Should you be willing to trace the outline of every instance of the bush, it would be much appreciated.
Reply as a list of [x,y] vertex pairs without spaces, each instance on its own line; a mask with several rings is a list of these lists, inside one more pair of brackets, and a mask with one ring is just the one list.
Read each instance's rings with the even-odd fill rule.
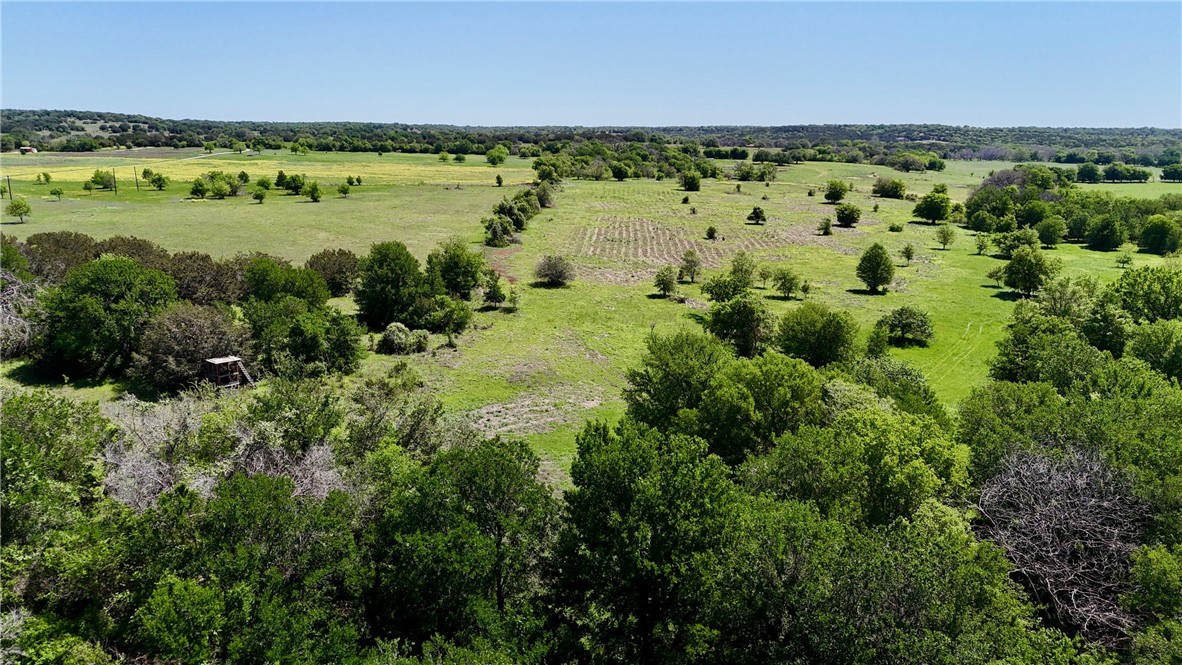
[[59,231],[32,234],[25,239],[24,253],[29,262],[29,268],[33,274],[51,283],[55,283],[63,279],[68,271],[98,257],[97,242],[88,235],[67,231]]
[[38,358],[57,372],[77,376],[101,376],[120,373],[126,367],[143,331],[154,314],[168,306],[176,297],[175,283],[164,272],[144,267],[129,258],[113,256],[100,258],[70,272],[60,287],[46,291],[39,300],[39,322],[44,331],[37,343]]
[[896,233],[904,231],[904,225],[900,223],[890,223],[887,229],[891,232],[896,232]]
[[321,276],[324,280],[332,297],[341,297],[350,292],[360,272],[360,265],[358,257],[351,251],[344,249],[326,249],[311,256],[305,264],[305,268],[311,270]]
[[421,270],[419,262],[401,242],[387,242],[372,245],[369,256],[361,262],[361,278],[354,295],[358,308],[358,318],[372,330],[384,330],[391,322],[398,321],[412,327],[422,327],[426,317],[433,306],[433,295]]
[[763,299],[748,293],[744,293],[732,299],[715,303],[708,312],[704,325],[707,331],[732,344],[739,356],[750,358],[760,354],[774,334],[775,322]]
[[283,261],[267,257],[259,257],[251,259],[244,272],[245,297],[268,301],[276,300],[286,296],[292,296],[306,301],[315,308],[326,304],[330,295],[326,281],[316,272],[306,268],[295,268]]
[[307,372],[325,371],[350,373],[356,370],[362,353],[361,342],[362,331],[353,318],[334,308],[312,306],[306,301],[289,295],[273,301],[250,300],[243,309],[251,328],[253,341],[260,360],[273,371],[289,359],[304,365]]
[[1140,246],[1146,251],[1157,254],[1164,254],[1178,251],[1182,246],[1182,222],[1177,217],[1173,218],[1158,214],[1150,216],[1142,229],[1139,240]]
[[541,208],[550,208],[554,206],[554,192],[553,187],[549,182],[543,181],[534,190],[538,203]]
[[216,302],[233,303],[238,301],[242,293],[242,283],[235,267],[228,262],[216,262],[208,254],[197,252],[178,252],[171,257],[164,270],[175,282],[179,298],[200,305],[210,305]]
[[778,347],[783,354],[802,359],[817,368],[833,363],[853,359],[856,355],[855,345],[859,327],[849,312],[835,311],[820,303],[807,302],[799,307],[786,313],[779,324],[776,340]]
[[165,270],[170,261],[170,254],[161,247],[150,241],[138,238],[126,236],[115,236],[98,242],[94,247],[98,255],[114,255],[123,256],[134,260],[143,266],[160,270]]
[[879,177],[872,187],[872,194],[885,198],[903,199],[906,193],[906,185],[902,180],[894,179]]
[[1088,248],[1101,251],[1111,251],[1117,249],[1126,242],[1128,238],[1125,226],[1119,219],[1109,216],[1089,226],[1086,239]]
[[695,171],[687,171],[681,177],[681,185],[685,191],[700,191],[701,183],[701,175]]
[[129,374],[158,390],[165,392],[174,391],[192,385],[200,379],[205,359],[230,355],[249,357],[249,330],[236,323],[232,314],[225,310],[182,302],[178,302],[155,314],[146,326]]
[[482,223],[485,229],[485,244],[492,247],[506,247],[515,239],[515,229],[512,221],[504,216],[498,215],[494,216],[482,219]]
[[1060,261],[1048,259],[1041,251],[1026,246],[1022,246],[1015,250],[1009,263],[1005,266],[1004,281],[1005,285],[1029,296],[1038,291],[1058,273],[1061,268]]
[[846,182],[838,180],[830,180],[827,184],[825,189],[824,198],[831,203],[836,203],[842,200],[850,190],[850,186]]
[[549,286],[564,286],[575,278],[574,266],[565,257],[553,255],[546,255],[540,260],[535,268],[535,277]]
[[322,195],[320,185],[315,181],[309,181],[302,186],[299,193],[313,202],[319,202]]
[[665,266],[658,270],[654,279],[654,286],[663,296],[668,297],[677,290],[677,270],[670,266]]
[[894,272],[894,266],[886,250],[881,244],[875,243],[862,255],[856,270],[857,275],[871,293],[877,293],[893,280]]
[[760,207],[756,206],[747,217],[747,221],[750,221],[758,225],[764,224],[767,220],[766,212]]
[[837,206],[835,210],[836,218],[838,225],[847,228],[852,228],[859,222],[862,210],[860,208],[850,203],[842,203]]
[[424,330],[418,330],[412,331],[402,324],[396,322],[390,324],[379,339],[376,349],[378,353],[400,355],[425,352],[429,345],[429,333]]
[[888,330],[890,341],[896,345],[902,345],[913,344],[925,346],[932,340],[934,333],[930,317],[926,312],[905,305],[892,311],[878,321],[877,326]]
[[1048,216],[1034,226],[1040,241],[1044,247],[1052,248],[1058,245],[1067,233],[1067,227],[1065,222],[1062,217],[1056,216]]
[[819,223],[818,228],[818,232],[823,236],[828,236],[832,235],[832,218],[826,217]]
[[443,241],[427,258],[426,273],[427,279],[434,283],[434,289],[465,300],[470,298],[473,290],[480,285],[487,268],[483,255],[477,252],[469,251],[465,241],[458,239]]
[[1027,247],[1031,249],[1038,249],[1040,242],[1037,231],[1033,229],[1022,229],[1020,230],[1000,233],[995,236],[993,241],[1000,253],[1005,258],[1010,258],[1019,247]]
[[715,226],[712,225],[707,227],[706,234],[706,239],[711,240],[715,240],[718,234]]
[[772,278],[776,290],[780,292],[781,296],[786,299],[791,298],[801,287],[801,281],[794,271],[789,268],[780,268],[773,273]]

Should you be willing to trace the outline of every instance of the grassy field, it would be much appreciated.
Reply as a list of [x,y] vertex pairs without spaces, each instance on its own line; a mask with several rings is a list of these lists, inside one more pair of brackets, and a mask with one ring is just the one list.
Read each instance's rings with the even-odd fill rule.
[[[526,436],[556,465],[566,466],[573,452],[573,432],[585,418],[618,418],[625,370],[637,363],[649,330],[696,329],[706,301],[695,284],[683,286],[686,304],[654,297],[651,278],[659,267],[675,263],[686,249],[695,247],[711,270],[726,266],[734,252],[746,250],[767,266],[789,266],[813,284],[812,299],[850,310],[866,330],[884,313],[905,303],[931,312],[937,337],[931,346],[891,351],[922,368],[943,400],[952,406],[983,380],[1013,301],[984,276],[1000,259],[977,255],[970,232],[961,231],[946,252],[934,241],[934,227],[912,222],[910,202],[872,198],[869,190],[877,175],[902,178],[910,191],[924,194],[937,182],[947,183],[953,200],[963,200],[989,171],[1011,166],[995,162],[950,162],[943,173],[903,174],[870,165],[809,163],[783,168],[771,185],[707,180],[687,205],[674,181],[565,182],[554,207],[534,218],[522,244],[496,250],[482,247],[480,220],[500,198],[531,180],[530,162],[513,157],[495,169],[477,157],[463,164],[441,163],[432,155],[371,154],[247,155],[155,150],[75,156],[5,156],[0,167],[34,208],[27,224],[4,224],[4,232],[20,238],[39,231],[74,230],[100,237],[134,235],[152,240],[171,250],[200,250],[219,256],[257,250],[301,261],[322,248],[344,247],[363,254],[374,241],[401,240],[421,259],[442,239],[457,236],[471,243],[515,283],[522,300],[519,313],[480,312],[455,351],[441,348],[412,360],[452,409],[468,413],[483,429]],[[216,170],[274,176],[279,169],[318,180],[327,194],[319,204],[275,192],[260,206],[244,196],[222,201],[190,201],[187,182],[203,171]],[[853,272],[860,252],[876,241],[893,253],[913,242],[918,254],[909,267],[899,259],[895,283],[886,296],[865,296]],[[836,177],[855,184],[847,199],[864,208],[862,223],[824,238],[814,230],[833,208],[807,192]],[[1115,256],[1067,244],[1054,250],[1068,274],[1091,273],[1108,282],[1119,274]],[[565,254],[577,264],[580,278],[565,289],[532,288],[532,270],[540,255]],[[1086,186],[1145,198],[1182,190],[1182,185],[1156,183]],[[135,190],[132,170],[147,166],[173,178],[167,191]],[[83,191],[81,185],[96,168],[116,168],[120,193]],[[365,184],[343,199],[334,190],[347,175],[361,175]],[[113,396],[115,386],[74,386],[85,397]],[[770,219],[763,227],[744,222],[753,205],[764,208]],[[370,354],[364,371],[379,371],[395,359]],[[777,299],[767,289],[768,303],[778,313],[799,305]],[[53,186],[32,184],[40,170],[54,175]],[[21,367],[7,364],[8,381],[21,379]],[[709,225],[717,226],[720,240],[704,240]],[[57,185],[66,190],[61,202],[47,193]],[[1135,266],[1158,261],[1156,257],[1136,255]],[[901,234],[887,231],[891,222],[906,224]],[[506,180],[504,189],[493,184],[498,173]]]

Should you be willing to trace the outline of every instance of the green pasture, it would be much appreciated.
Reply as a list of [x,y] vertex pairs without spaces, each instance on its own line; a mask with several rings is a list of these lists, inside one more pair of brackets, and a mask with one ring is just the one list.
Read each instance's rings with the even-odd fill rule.
[[[869,189],[878,175],[902,179],[920,195],[945,182],[954,200],[963,200],[989,171],[1011,166],[996,162],[949,162],[947,170],[911,175],[872,165],[809,163],[781,168],[774,184],[703,180],[702,192],[684,193],[673,180],[571,181],[562,185],[555,208],[543,210],[523,236],[523,244],[501,249],[483,248],[480,220],[500,198],[531,181],[529,161],[513,157],[496,168],[473,156],[465,163],[440,163],[434,155],[320,153],[206,154],[192,149],[72,155],[3,156],[0,168],[34,209],[26,224],[4,223],[3,232],[19,238],[41,231],[75,230],[99,237],[133,235],[153,240],[171,251],[198,250],[219,256],[257,250],[299,261],[324,248],[344,247],[363,254],[374,241],[400,240],[422,259],[442,239],[457,236],[469,242],[512,281],[521,298],[520,312],[481,311],[454,351],[443,346],[411,359],[452,410],[466,414],[487,430],[526,436],[559,467],[568,466],[577,427],[585,418],[618,418],[625,370],[638,362],[648,333],[697,328],[706,305],[697,285],[683,284],[684,303],[655,297],[651,278],[660,266],[675,263],[686,248],[695,247],[711,271],[725,268],[736,251],[746,250],[768,266],[790,266],[813,286],[808,298],[850,310],[866,330],[888,310],[908,303],[931,313],[937,337],[931,346],[891,351],[923,369],[941,398],[952,406],[982,382],[1013,305],[1012,297],[984,276],[1001,259],[977,255],[971,232],[961,230],[946,252],[934,240],[934,228],[911,218],[912,202],[872,198]],[[189,180],[206,170],[246,171],[255,179],[281,170],[318,180],[326,194],[319,204],[274,190],[261,206],[244,196],[223,200],[189,201]],[[885,296],[864,295],[853,271],[861,251],[878,241],[897,258],[896,283]],[[864,209],[856,229],[834,228],[834,236],[820,237],[815,228],[833,209],[821,198],[821,187],[831,178],[845,179],[856,187],[846,199]],[[1109,282],[1120,274],[1115,255],[1066,244],[1050,252],[1062,259],[1067,274],[1092,273]],[[532,287],[532,266],[545,254],[564,254],[577,264],[580,277],[566,289]],[[1155,183],[1084,186],[1148,198],[1182,190],[1182,185]],[[96,168],[116,168],[120,192],[83,192],[82,184]],[[132,171],[147,166],[174,179],[167,191],[135,190]],[[114,396],[118,386],[72,386],[86,397]],[[762,292],[776,313],[798,306],[799,301],[782,301],[769,289]],[[379,371],[398,359],[370,354],[362,371]],[[364,178],[345,199],[334,191],[348,174]],[[744,221],[754,205],[765,209],[769,223],[757,227]],[[918,249],[916,259],[905,267],[897,251],[910,241]],[[22,366],[7,363],[7,381],[23,381]],[[34,185],[35,174],[44,170],[53,174],[53,185]],[[1135,266],[1158,261],[1158,257],[1136,254]],[[720,240],[704,239],[709,225],[717,227]],[[66,190],[61,202],[47,193],[54,186]],[[887,231],[892,222],[906,225],[900,234]],[[497,173],[506,180],[503,189],[494,186]]]

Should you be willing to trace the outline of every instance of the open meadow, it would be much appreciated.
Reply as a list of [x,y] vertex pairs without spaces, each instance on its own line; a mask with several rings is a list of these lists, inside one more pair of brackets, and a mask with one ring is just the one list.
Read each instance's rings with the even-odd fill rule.
[[[697,328],[707,305],[698,283],[679,286],[685,302],[658,297],[652,280],[659,267],[676,264],[687,249],[697,249],[710,275],[742,249],[768,267],[789,266],[812,285],[808,298],[852,312],[866,335],[874,321],[893,308],[908,304],[930,312],[936,335],[930,346],[892,349],[891,353],[920,367],[943,402],[952,406],[986,380],[987,367],[1013,306],[1012,295],[984,276],[1002,260],[977,254],[971,232],[961,229],[946,251],[935,240],[935,227],[914,220],[911,201],[874,198],[869,189],[879,175],[905,180],[909,192],[925,194],[937,183],[947,184],[952,201],[963,201],[989,172],[1010,167],[1010,163],[950,161],[944,172],[900,173],[883,166],[819,162],[780,167],[773,183],[702,180],[702,191],[685,194],[675,180],[564,181],[554,206],[533,219],[520,244],[498,249],[483,246],[481,220],[499,200],[532,181],[531,160],[515,157],[494,168],[475,155],[465,163],[441,162],[433,155],[353,153],[205,153],[196,149],[147,149],[75,155],[5,155],[0,166],[17,194],[29,199],[33,212],[24,225],[5,218],[3,233],[20,239],[41,231],[77,231],[99,238],[126,234],[152,240],[170,251],[197,250],[219,257],[255,250],[301,262],[324,248],[346,248],[363,256],[373,242],[401,240],[421,261],[440,241],[458,236],[477,250],[516,287],[521,301],[519,312],[482,311],[453,351],[434,339],[433,351],[410,359],[451,409],[471,415],[483,430],[524,436],[553,463],[567,468],[574,451],[574,433],[587,418],[616,419],[623,411],[624,372],[638,363],[648,333]],[[273,190],[262,205],[245,195],[221,200],[190,199],[189,181],[210,170],[274,177],[279,170],[317,180],[326,193],[319,203]],[[866,295],[854,272],[860,253],[878,241],[896,258],[896,279],[885,296]],[[865,211],[856,229],[836,228],[831,236],[817,234],[818,222],[834,213],[819,191],[829,179],[842,179],[855,186],[846,199]],[[1091,273],[1107,283],[1120,275],[1116,255],[1064,244],[1049,252],[1063,261],[1065,275]],[[546,254],[563,254],[575,263],[579,276],[569,287],[554,289],[531,286],[534,264]],[[1155,183],[1079,185],[1147,198],[1182,190],[1182,184]],[[119,192],[82,190],[95,169],[114,168]],[[147,167],[172,179],[165,191],[156,191],[132,175]],[[361,373],[376,372],[400,359],[369,353]],[[759,288],[776,315],[800,305]],[[114,397],[116,386],[81,387],[87,396]],[[363,178],[344,198],[335,189],[349,175]],[[755,205],[767,211],[766,225],[744,221]],[[908,266],[897,252],[908,242],[918,251]],[[21,365],[6,363],[7,382],[24,376]],[[1135,254],[1134,266],[1161,261],[1155,255]],[[52,186],[34,183],[40,172],[52,173]],[[717,240],[704,238],[708,226],[717,227]],[[60,201],[48,191],[56,186],[65,190]],[[905,225],[902,232],[889,232],[891,222]],[[333,302],[350,312],[348,298]]]

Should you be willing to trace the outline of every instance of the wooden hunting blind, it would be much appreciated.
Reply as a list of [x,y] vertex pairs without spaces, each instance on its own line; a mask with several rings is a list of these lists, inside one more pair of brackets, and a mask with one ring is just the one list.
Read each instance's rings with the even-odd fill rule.
[[241,358],[234,356],[226,356],[206,359],[203,366],[205,378],[219,388],[240,386],[245,382],[253,387],[254,381],[246,369]]

